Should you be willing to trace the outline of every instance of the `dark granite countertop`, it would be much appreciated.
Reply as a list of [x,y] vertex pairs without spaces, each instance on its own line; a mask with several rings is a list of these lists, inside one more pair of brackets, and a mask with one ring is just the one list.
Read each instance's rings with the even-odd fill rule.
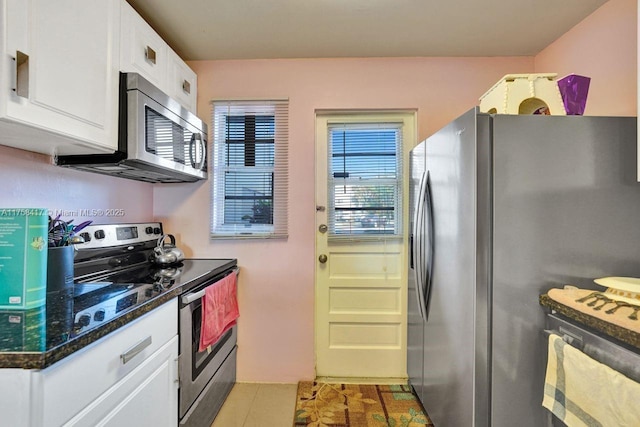
[[176,297],[180,292],[179,287],[161,293],[118,317],[99,326],[86,331],[76,332],[72,325],[68,331],[61,332],[60,323],[72,324],[74,319],[59,320],[69,314],[43,307],[29,310],[0,310],[0,368],[43,369],[92,343]]
[[634,331],[600,319],[560,303],[551,298],[546,294],[539,296],[539,301],[541,305],[555,311],[571,320],[595,330],[600,333],[618,340],[635,348],[640,350],[640,334]]
[[[195,285],[213,277],[236,265],[236,259],[218,260],[193,260],[185,260],[178,279],[160,284],[121,284],[118,289],[127,289],[119,295],[124,296],[118,303],[126,300],[126,304],[117,309],[118,314],[112,318],[83,327],[77,323],[78,306],[93,305],[91,294],[75,296],[73,290],[51,299],[48,293],[46,306],[28,310],[0,310],[0,368],[44,369],[177,297]],[[132,295],[136,297],[129,299],[126,295]]]

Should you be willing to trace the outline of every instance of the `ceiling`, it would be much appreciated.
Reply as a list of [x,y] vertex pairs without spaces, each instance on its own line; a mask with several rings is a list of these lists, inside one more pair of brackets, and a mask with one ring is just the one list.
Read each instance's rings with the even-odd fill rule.
[[476,56],[528,56],[535,55],[602,5],[605,0],[332,0],[127,0],[184,60],[355,57]]

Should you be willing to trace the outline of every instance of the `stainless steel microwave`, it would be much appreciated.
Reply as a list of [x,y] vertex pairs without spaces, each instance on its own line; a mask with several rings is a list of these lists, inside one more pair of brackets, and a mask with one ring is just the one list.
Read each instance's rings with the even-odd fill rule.
[[154,183],[192,182],[207,179],[207,125],[195,115],[136,73],[120,73],[118,150],[112,154],[78,155],[57,156],[56,165],[97,173]]

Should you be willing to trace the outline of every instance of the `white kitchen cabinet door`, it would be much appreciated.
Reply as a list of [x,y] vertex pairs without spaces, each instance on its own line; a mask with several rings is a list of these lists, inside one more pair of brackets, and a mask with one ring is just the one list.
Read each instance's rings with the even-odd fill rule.
[[169,91],[169,96],[173,98],[189,111],[195,114],[197,113],[197,74],[172,50],[168,48],[169,58],[169,65],[167,86]]
[[0,369],[0,426],[24,427],[101,426],[105,425],[123,427],[131,426],[176,427],[178,414],[178,314],[177,299],[168,302],[43,370],[13,369]]
[[[78,0],[0,0],[1,22],[6,29],[0,41],[2,53],[0,76],[3,94],[0,98],[0,117],[9,123],[3,127],[4,137],[0,143],[47,154],[70,154],[112,152],[117,148],[118,74],[120,23],[120,5],[117,0],[94,1]],[[32,134],[22,126],[16,127],[17,123],[35,129]]]
[[178,337],[176,336],[146,360],[126,377],[106,392],[80,413],[63,426],[68,427],[108,427],[176,427],[178,418],[178,380],[177,369],[178,347]]
[[139,74],[163,92],[178,102],[189,111],[195,114],[196,110],[197,88],[197,76],[188,66],[154,30],[126,1],[122,0],[121,19],[121,34],[120,67],[122,72],[134,72]]
[[[134,391],[132,387],[118,384],[131,381],[130,378],[152,359],[158,351],[178,335],[177,303],[175,299],[161,306],[46,369],[38,373],[41,384],[38,390],[42,393],[42,412],[45,426],[52,425],[57,426],[62,425],[69,420],[78,418],[78,414],[84,414],[81,418],[89,417],[93,408],[99,408],[103,416],[108,412],[103,405],[110,404],[109,411],[118,406],[118,399],[124,401],[127,395],[115,391],[122,390]],[[156,404],[168,405],[172,403],[166,399],[156,400]],[[123,355],[132,353],[136,354],[124,363]],[[146,370],[145,378],[151,375],[151,371]]]
[[153,29],[126,1],[122,0],[122,8],[120,64],[121,71],[138,73],[161,90],[165,91],[167,77],[168,59],[168,45]]
[[1,418],[0,425],[14,426],[18,427],[27,426],[35,426],[38,424],[33,421],[34,415],[32,410],[30,398],[33,385],[31,371],[24,369],[0,368],[0,410]]

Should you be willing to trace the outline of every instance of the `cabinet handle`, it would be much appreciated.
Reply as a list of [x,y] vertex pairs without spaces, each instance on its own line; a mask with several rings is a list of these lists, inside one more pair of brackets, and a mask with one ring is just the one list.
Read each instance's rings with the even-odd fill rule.
[[145,56],[148,61],[155,65],[156,63],[156,51],[149,46],[147,46],[145,50]]
[[16,87],[12,89],[16,94],[18,96],[25,98],[29,98],[29,56],[24,53],[20,51],[16,51],[16,56],[14,60],[16,63]]
[[127,363],[134,357],[141,352],[147,347],[151,345],[152,341],[152,337],[148,335],[148,337],[138,343],[124,352],[124,353],[120,355],[123,364]]
[[190,83],[186,80],[184,80],[182,86],[184,92],[188,94],[190,94]]

